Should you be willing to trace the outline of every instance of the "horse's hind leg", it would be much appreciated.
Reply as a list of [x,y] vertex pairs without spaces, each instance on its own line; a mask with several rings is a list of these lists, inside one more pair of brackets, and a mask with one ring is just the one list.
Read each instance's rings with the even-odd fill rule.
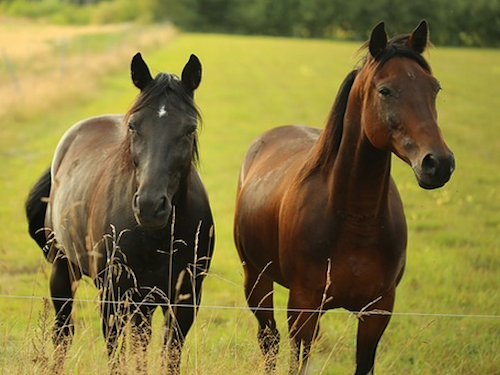
[[96,283],[97,287],[103,290],[101,298],[101,316],[102,330],[106,345],[108,356],[108,363],[111,374],[120,374],[125,367],[124,356],[120,354],[127,346],[119,347],[119,341],[130,316],[130,302],[120,294],[120,290],[129,290],[126,286],[121,289],[114,285],[105,285],[97,278]]
[[81,278],[80,271],[69,262],[66,257],[59,254],[54,260],[50,282],[50,288],[52,300],[56,315],[53,336],[53,341],[56,348],[56,362],[62,363],[69,347],[71,343],[74,332],[74,328],[71,316],[73,304],[73,299],[75,283]]
[[258,339],[260,346],[265,358],[266,369],[266,373],[274,372],[276,365],[276,358],[278,353],[280,336],[276,326],[276,322],[274,318],[273,303],[273,281],[261,272],[257,270],[252,266],[244,262],[245,278],[244,287],[248,305],[257,319],[259,324],[258,335]]

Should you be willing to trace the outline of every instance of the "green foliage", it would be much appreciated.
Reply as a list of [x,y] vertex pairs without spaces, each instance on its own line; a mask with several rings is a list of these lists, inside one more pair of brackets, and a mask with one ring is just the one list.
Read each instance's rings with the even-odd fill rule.
[[25,0],[10,0],[0,3],[0,13],[2,13],[14,16],[19,16],[33,18],[38,18],[45,17],[52,14],[51,18],[60,19],[63,14],[68,16],[72,15],[71,20],[69,18],[65,21],[75,23],[80,23],[78,19],[74,16],[78,13],[79,8],[72,4],[66,3],[62,3],[57,0],[46,0],[33,2]]
[[238,0],[168,0],[172,5],[171,18],[176,24],[189,30],[270,35],[309,37],[332,37],[364,40],[373,26],[381,20],[385,20],[390,33],[409,32],[422,19],[426,19],[430,22],[435,42],[439,44],[477,46],[500,46],[500,3],[488,0],[433,0],[431,7],[427,0],[404,1],[394,0],[379,0],[375,1],[355,0],[256,0],[249,2]]
[[165,20],[168,13],[164,2],[160,0],[145,0],[137,1],[133,0],[89,1],[84,0],[78,1],[50,0],[7,0],[0,3],[0,14],[5,14],[13,16],[19,16],[37,19],[44,19],[54,23],[71,24],[83,24],[94,23],[99,24],[116,23],[132,21],[142,23],[159,22]]
[[117,0],[113,1],[105,1],[97,3],[94,7],[91,13],[91,17],[90,21],[99,24],[104,24],[118,22],[124,22],[140,18],[149,21],[147,13],[144,13],[142,8],[145,2],[141,1]]
[[4,14],[17,17],[27,17],[35,19],[43,18],[56,23],[82,24],[87,22],[89,17],[88,9],[68,2],[62,2],[59,0],[43,0],[39,1],[29,0],[8,0],[0,3],[0,14]]
[[99,24],[132,21],[141,23],[171,21],[184,30],[193,31],[284,36],[365,40],[373,25],[384,19],[391,34],[409,32],[422,19],[427,19],[431,26],[433,42],[440,45],[481,46],[500,47],[500,2],[489,0],[434,0],[431,5],[427,0],[402,1],[398,0],[380,0],[374,1],[354,0],[254,0],[250,2],[242,0],[41,0],[6,0],[0,3],[0,13],[35,18],[45,18],[52,22],[76,24],[91,23]]

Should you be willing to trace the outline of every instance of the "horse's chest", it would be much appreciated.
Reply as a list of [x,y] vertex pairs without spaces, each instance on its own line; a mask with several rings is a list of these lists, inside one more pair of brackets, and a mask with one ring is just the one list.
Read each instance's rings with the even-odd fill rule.
[[127,275],[133,277],[140,286],[158,287],[164,289],[175,280],[177,280],[178,276],[189,264],[193,263],[193,258],[192,253],[188,247],[183,244],[171,244],[171,237],[169,231],[165,231],[154,235],[141,233],[141,230],[125,230],[118,237],[108,236],[108,240],[100,245],[97,256],[101,259],[99,267],[101,271],[105,269],[115,268],[119,270],[127,270]]
[[[369,223],[358,221],[353,225],[341,225],[331,238],[330,249],[327,262],[330,262],[331,295],[339,301],[348,301],[355,304],[367,302],[383,294],[388,290],[396,286],[404,268],[406,253],[406,233],[402,230],[398,232],[398,228],[384,223]],[[339,302],[339,304],[347,304],[347,302]]]
[[[405,262],[405,248],[395,243],[386,243],[382,241],[369,241],[361,245],[357,240],[345,246],[339,248],[332,254],[331,263],[331,295],[337,300],[340,305],[357,308],[361,308],[367,303],[384,294],[389,290],[395,288],[403,271]],[[354,248],[352,244],[358,244]]]

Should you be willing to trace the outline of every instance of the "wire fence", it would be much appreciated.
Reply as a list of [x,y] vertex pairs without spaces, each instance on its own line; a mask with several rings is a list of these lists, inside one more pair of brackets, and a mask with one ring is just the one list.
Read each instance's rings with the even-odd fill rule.
[[[373,315],[384,315],[408,317],[448,318],[488,319],[496,320],[500,319],[500,315],[492,314],[477,314],[455,313],[421,312],[391,312],[383,310],[369,310],[351,311],[335,309],[296,309],[273,307],[275,308],[258,307],[254,307],[250,310],[259,311],[290,312],[305,313],[318,313],[322,314],[327,312],[341,314],[353,314],[359,317]],[[206,305],[202,304],[197,306],[190,304],[162,302],[154,302],[144,301],[136,304],[142,306],[151,306],[175,308],[195,308],[211,310],[223,310],[246,311],[251,309],[247,306],[211,305]],[[16,295],[0,295],[0,299],[11,299],[41,301],[48,299],[55,301],[59,301],[86,304],[104,303],[111,304],[119,304],[125,301],[102,300],[79,298],[70,299],[66,298],[56,298],[40,296]]]

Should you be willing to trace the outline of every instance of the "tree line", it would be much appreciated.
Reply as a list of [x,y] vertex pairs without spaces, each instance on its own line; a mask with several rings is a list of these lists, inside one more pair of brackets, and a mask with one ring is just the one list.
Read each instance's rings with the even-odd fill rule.
[[346,40],[364,40],[373,26],[381,20],[385,20],[387,30],[391,35],[403,32],[410,32],[422,18],[430,23],[432,41],[439,45],[464,46],[500,47],[500,0],[413,0],[409,1],[391,0],[196,0],[0,0],[0,13],[27,16],[52,18],[59,22],[76,23],[101,23],[131,21],[138,20],[142,22],[159,22],[170,21],[180,28],[188,31],[267,35],[312,38],[328,38]]
[[479,46],[500,46],[500,1],[492,0],[415,0],[408,1],[392,0],[207,0],[167,0],[171,19],[181,27],[189,30],[196,31],[284,36],[362,40],[366,39],[371,28],[381,20],[385,20],[387,30],[392,34],[411,31],[422,18],[429,21],[432,39],[435,44],[444,45]]

